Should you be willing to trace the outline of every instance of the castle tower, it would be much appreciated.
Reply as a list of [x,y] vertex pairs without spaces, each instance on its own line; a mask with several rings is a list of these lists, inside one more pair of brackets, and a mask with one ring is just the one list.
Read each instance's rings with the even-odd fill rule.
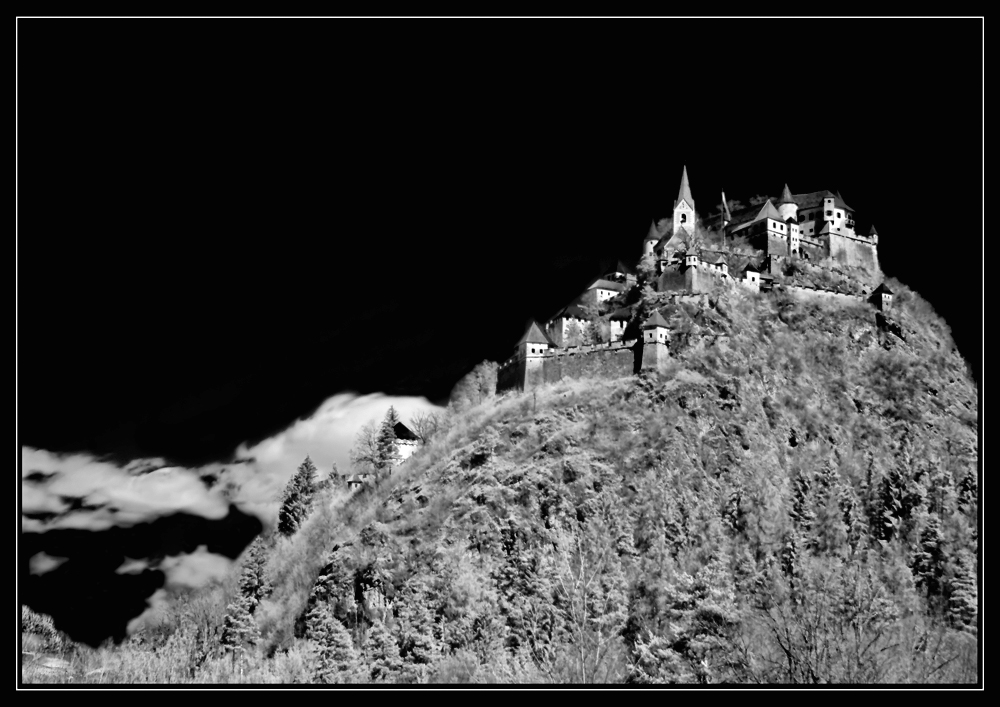
[[691,193],[687,171],[685,165],[683,169],[681,181],[677,199],[674,201],[673,210],[673,230],[672,235],[676,235],[682,227],[689,233],[694,233],[695,227],[695,205]]
[[523,390],[527,390],[540,386],[544,381],[542,356],[554,345],[539,325],[537,321],[533,321],[526,332],[517,345],[517,354],[524,362]]
[[655,246],[661,237],[656,227],[655,221],[651,221],[649,230],[643,241],[643,245],[642,256],[653,255]]
[[882,282],[872,293],[868,300],[877,309],[884,312],[891,308],[893,299],[893,292]]
[[667,323],[657,310],[651,315],[642,326],[643,341],[642,360],[642,371],[658,371],[668,360],[668,352],[667,343],[669,339],[669,331]]
[[874,246],[878,244],[878,234],[873,224],[870,230],[868,236],[873,242]]
[[787,223],[790,217],[793,221],[797,221],[797,212],[798,206],[794,200],[786,182],[778,204],[778,211],[782,221]]

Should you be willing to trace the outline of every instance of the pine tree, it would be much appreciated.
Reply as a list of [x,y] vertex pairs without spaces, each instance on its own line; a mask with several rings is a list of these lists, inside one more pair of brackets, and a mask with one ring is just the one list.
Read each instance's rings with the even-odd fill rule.
[[377,439],[377,447],[376,468],[379,472],[386,473],[390,469],[397,455],[397,451],[395,427],[400,421],[399,417],[393,406],[390,406],[380,426]]
[[241,653],[247,649],[256,646],[260,640],[259,629],[251,613],[251,600],[242,594],[240,594],[229,604],[224,621],[221,643],[235,653]]
[[959,554],[953,570],[953,575],[948,583],[948,617],[953,625],[972,631],[977,631],[976,624],[978,612],[978,591],[976,579],[976,567],[975,558],[969,551],[962,549]]
[[368,631],[365,649],[369,670],[370,680],[374,682],[396,682],[399,678],[403,665],[396,640],[381,621],[376,620]]
[[308,638],[316,644],[318,654],[316,664],[313,671],[313,679],[317,682],[329,684],[357,682],[363,678],[350,634],[344,625],[334,617],[329,605],[325,603],[319,603],[313,607],[307,618],[308,630]]
[[312,501],[316,488],[316,467],[308,456],[289,481],[284,492],[278,518],[278,531],[286,536],[291,536],[297,531],[311,510]]
[[249,600],[249,609],[252,614],[259,604],[271,592],[271,586],[266,574],[266,552],[262,537],[258,536],[251,544],[242,569],[239,581],[239,592]]

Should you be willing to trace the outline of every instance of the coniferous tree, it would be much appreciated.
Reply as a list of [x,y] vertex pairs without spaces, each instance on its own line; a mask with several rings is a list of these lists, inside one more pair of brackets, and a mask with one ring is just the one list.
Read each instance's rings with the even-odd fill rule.
[[249,600],[249,609],[252,614],[259,604],[271,592],[271,586],[266,573],[266,551],[262,537],[258,536],[251,544],[244,562],[239,581],[239,592]]
[[375,620],[368,631],[365,648],[370,680],[374,682],[396,682],[399,678],[403,663],[400,657],[399,648],[395,638],[380,620]]
[[308,455],[287,484],[283,496],[278,518],[278,531],[286,536],[291,536],[296,532],[309,514],[316,487],[316,468]]
[[317,682],[329,684],[357,682],[363,680],[357,655],[350,634],[345,626],[333,614],[329,605],[325,603],[318,603],[310,611],[307,621],[309,627],[308,637],[317,647],[317,657],[313,672],[313,679]]
[[240,593],[229,605],[224,620],[221,643],[229,650],[239,654],[257,645],[260,640],[260,631],[252,614],[250,598]]
[[968,551],[964,549],[960,551],[953,570],[953,574],[948,583],[948,617],[953,625],[976,632],[976,624],[978,612],[978,591],[976,579],[976,568],[975,557]]
[[393,406],[390,406],[379,428],[376,445],[377,453],[375,465],[378,473],[387,474],[393,464],[397,454],[396,434],[395,427],[400,421],[399,417]]

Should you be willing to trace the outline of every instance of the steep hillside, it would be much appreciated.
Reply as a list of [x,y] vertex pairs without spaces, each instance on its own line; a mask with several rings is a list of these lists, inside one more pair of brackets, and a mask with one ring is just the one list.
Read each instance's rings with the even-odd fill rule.
[[[768,683],[975,682],[977,667],[977,395],[946,326],[918,296],[892,281],[897,301],[892,315],[906,340],[876,325],[875,311],[868,305],[807,303],[783,294],[757,295],[734,289],[696,304],[671,305],[663,312],[672,327],[671,362],[662,370],[614,380],[568,380],[527,394],[498,397],[452,415],[444,431],[377,488],[351,495],[333,489],[319,496],[310,517],[293,537],[268,537],[266,572],[272,587],[252,616],[261,636],[247,670],[270,676],[281,662],[280,680],[369,681]],[[639,306],[646,313],[658,304],[653,294]]]

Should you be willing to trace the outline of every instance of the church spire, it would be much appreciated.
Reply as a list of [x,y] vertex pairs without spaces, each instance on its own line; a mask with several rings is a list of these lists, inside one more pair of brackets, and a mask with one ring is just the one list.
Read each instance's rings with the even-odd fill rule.
[[683,168],[682,177],[677,199],[674,204],[675,209],[681,200],[685,200],[689,206],[694,206],[694,201],[691,194],[688,175],[685,164]]

